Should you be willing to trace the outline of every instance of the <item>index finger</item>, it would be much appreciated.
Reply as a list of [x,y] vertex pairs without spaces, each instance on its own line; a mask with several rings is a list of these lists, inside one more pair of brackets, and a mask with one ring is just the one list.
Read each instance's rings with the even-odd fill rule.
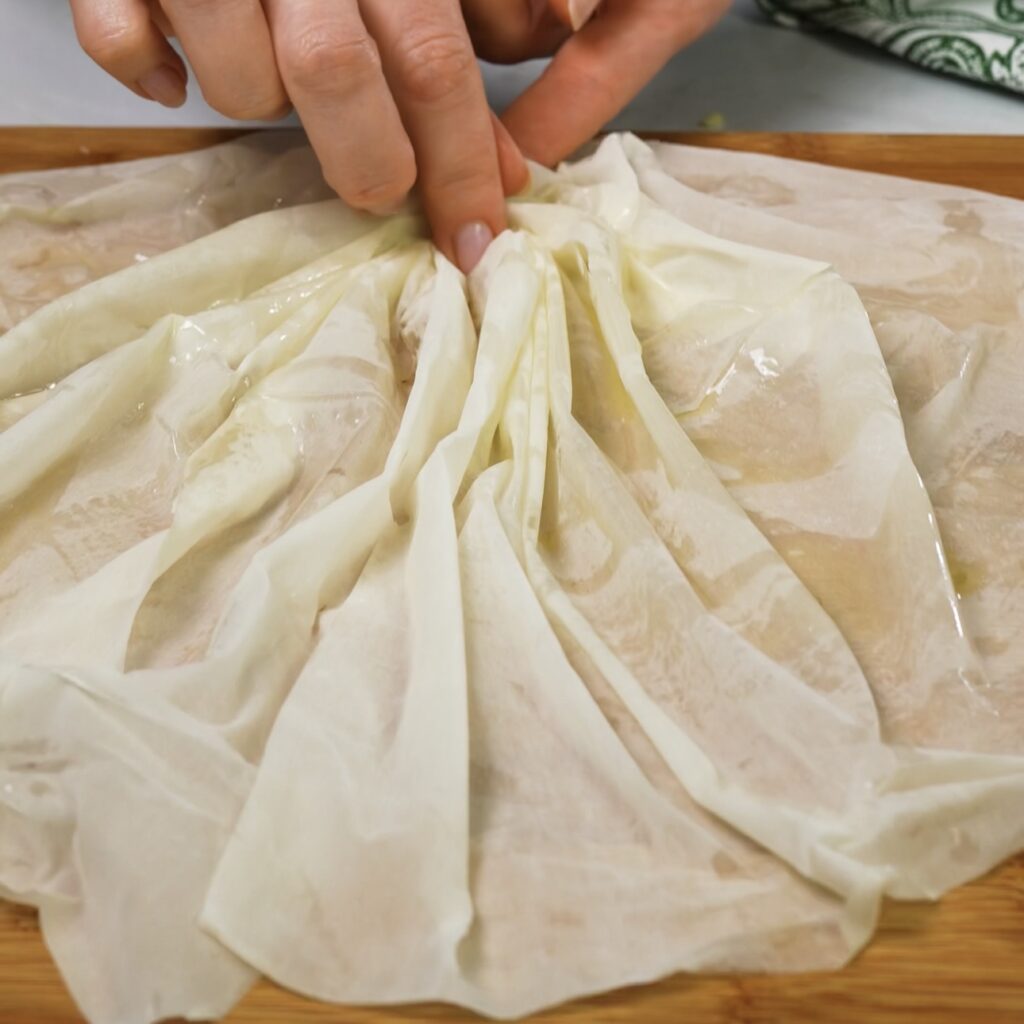
[[423,204],[438,246],[467,273],[475,265],[491,240],[506,227],[504,196],[495,135],[479,69],[457,0],[440,0],[419,4],[398,4],[390,0],[363,0],[361,5],[368,28],[378,44],[386,76],[416,154],[417,171]]

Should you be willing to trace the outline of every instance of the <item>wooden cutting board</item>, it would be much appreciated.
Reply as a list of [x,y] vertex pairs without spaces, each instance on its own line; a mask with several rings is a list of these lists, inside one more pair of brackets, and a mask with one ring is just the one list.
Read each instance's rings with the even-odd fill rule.
[[[530,1019],[537,1024],[660,1024],[864,1024],[1021,1024],[1024,1020],[1024,856],[1020,856],[985,877],[950,894],[938,904],[889,903],[874,941],[851,965],[839,972],[778,976],[677,976],[658,983],[576,1002]],[[743,149],[990,190],[1024,199],[1024,138],[703,133],[658,136],[685,143]],[[0,129],[0,172],[125,159],[188,150],[231,138],[239,133],[208,130],[52,129]],[[0,902],[0,1023],[5,1024],[77,1024],[81,1021],[42,942],[33,911]],[[403,1008],[340,1008],[310,1001],[261,981],[227,1019],[233,1024],[393,1024],[481,1020],[476,1016],[437,1004]]]
[[[746,150],[987,190],[1024,199],[1024,136],[972,136],[698,132],[694,133],[646,133],[648,137],[694,145]],[[227,129],[158,129],[30,128],[0,128],[0,173],[114,161],[186,151],[237,137],[243,132]]]

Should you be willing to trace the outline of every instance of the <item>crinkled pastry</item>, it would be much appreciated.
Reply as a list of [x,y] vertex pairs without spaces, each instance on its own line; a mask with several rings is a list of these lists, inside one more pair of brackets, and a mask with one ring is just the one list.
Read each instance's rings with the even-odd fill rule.
[[509,1018],[576,996],[684,971],[784,971],[839,967],[870,939],[882,898],[936,898],[1024,847],[1024,211],[1010,200],[735,154],[700,152],[612,137],[579,164],[542,172],[468,282],[430,246],[411,211],[381,222],[324,199],[309,152],[274,137],[132,166],[0,179],[0,486],[0,894],[38,907],[46,940],[77,1003],[96,1024],[223,1016],[260,973],[309,996],[351,1004],[443,1000]]

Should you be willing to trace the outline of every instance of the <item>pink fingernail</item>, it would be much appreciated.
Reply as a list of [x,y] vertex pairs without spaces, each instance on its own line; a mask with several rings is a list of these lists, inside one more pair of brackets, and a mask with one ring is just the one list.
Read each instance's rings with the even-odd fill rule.
[[466,274],[470,273],[479,262],[494,237],[493,232],[484,222],[471,222],[461,227],[456,233],[454,239],[456,261],[461,270]]
[[164,65],[140,77],[137,83],[140,90],[153,100],[167,107],[174,108],[182,106],[186,100],[187,92],[186,84],[183,76],[179,70],[169,65]]
[[598,6],[601,0],[569,0],[568,7],[569,16],[573,29],[577,31],[589,20]]

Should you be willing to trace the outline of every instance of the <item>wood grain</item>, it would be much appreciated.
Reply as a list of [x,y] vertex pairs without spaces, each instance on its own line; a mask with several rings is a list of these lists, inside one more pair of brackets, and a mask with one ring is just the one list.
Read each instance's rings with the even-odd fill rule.
[[914,179],[975,188],[1024,199],[1024,136],[875,135],[859,134],[759,133],[706,133],[662,134],[656,137],[691,145],[750,151],[849,168],[897,175]]
[[[676,976],[656,984],[583,1000],[531,1018],[537,1024],[863,1024],[1020,1024],[1024,1019],[1024,854],[979,881],[951,893],[938,904],[887,904],[875,941],[849,966],[838,972],[780,976]],[[761,152],[986,189],[1024,198],[1024,138],[988,137],[722,134],[659,136],[682,142]],[[36,129],[0,129],[0,172],[129,159],[187,150],[223,141],[239,133],[214,130]],[[0,1023],[5,1024],[81,1024],[41,939],[33,911],[0,902]],[[414,1024],[418,1022],[478,1020],[473,1015],[436,1004],[406,1008],[344,1008],[311,1002],[266,982],[259,983],[227,1019],[233,1024]]]
[[230,129],[173,129],[4,127],[0,129],[0,173],[35,170],[115,162],[178,153],[203,148],[238,137],[246,132]]
[[[647,136],[694,145],[754,151],[837,166],[900,175],[911,178],[979,188],[1024,199],[1024,136],[896,135],[702,132],[698,133],[641,133]],[[225,141],[244,133],[231,129],[0,128],[0,171],[27,170],[106,162],[181,152]]]
[[[864,1024],[1021,1024],[1024,1013],[1024,855],[979,881],[952,892],[938,904],[887,904],[876,939],[843,971],[816,974],[737,976],[675,976],[659,983],[581,1000],[531,1018],[532,1024],[775,1024]],[[0,903],[0,1020],[8,1024],[80,1024],[81,1020],[43,946],[32,911]],[[415,1024],[432,1021],[478,1021],[472,1014],[437,1004],[403,1008],[346,1008],[312,1002],[263,981],[258,984],[227,1019],[230,1024]]]

